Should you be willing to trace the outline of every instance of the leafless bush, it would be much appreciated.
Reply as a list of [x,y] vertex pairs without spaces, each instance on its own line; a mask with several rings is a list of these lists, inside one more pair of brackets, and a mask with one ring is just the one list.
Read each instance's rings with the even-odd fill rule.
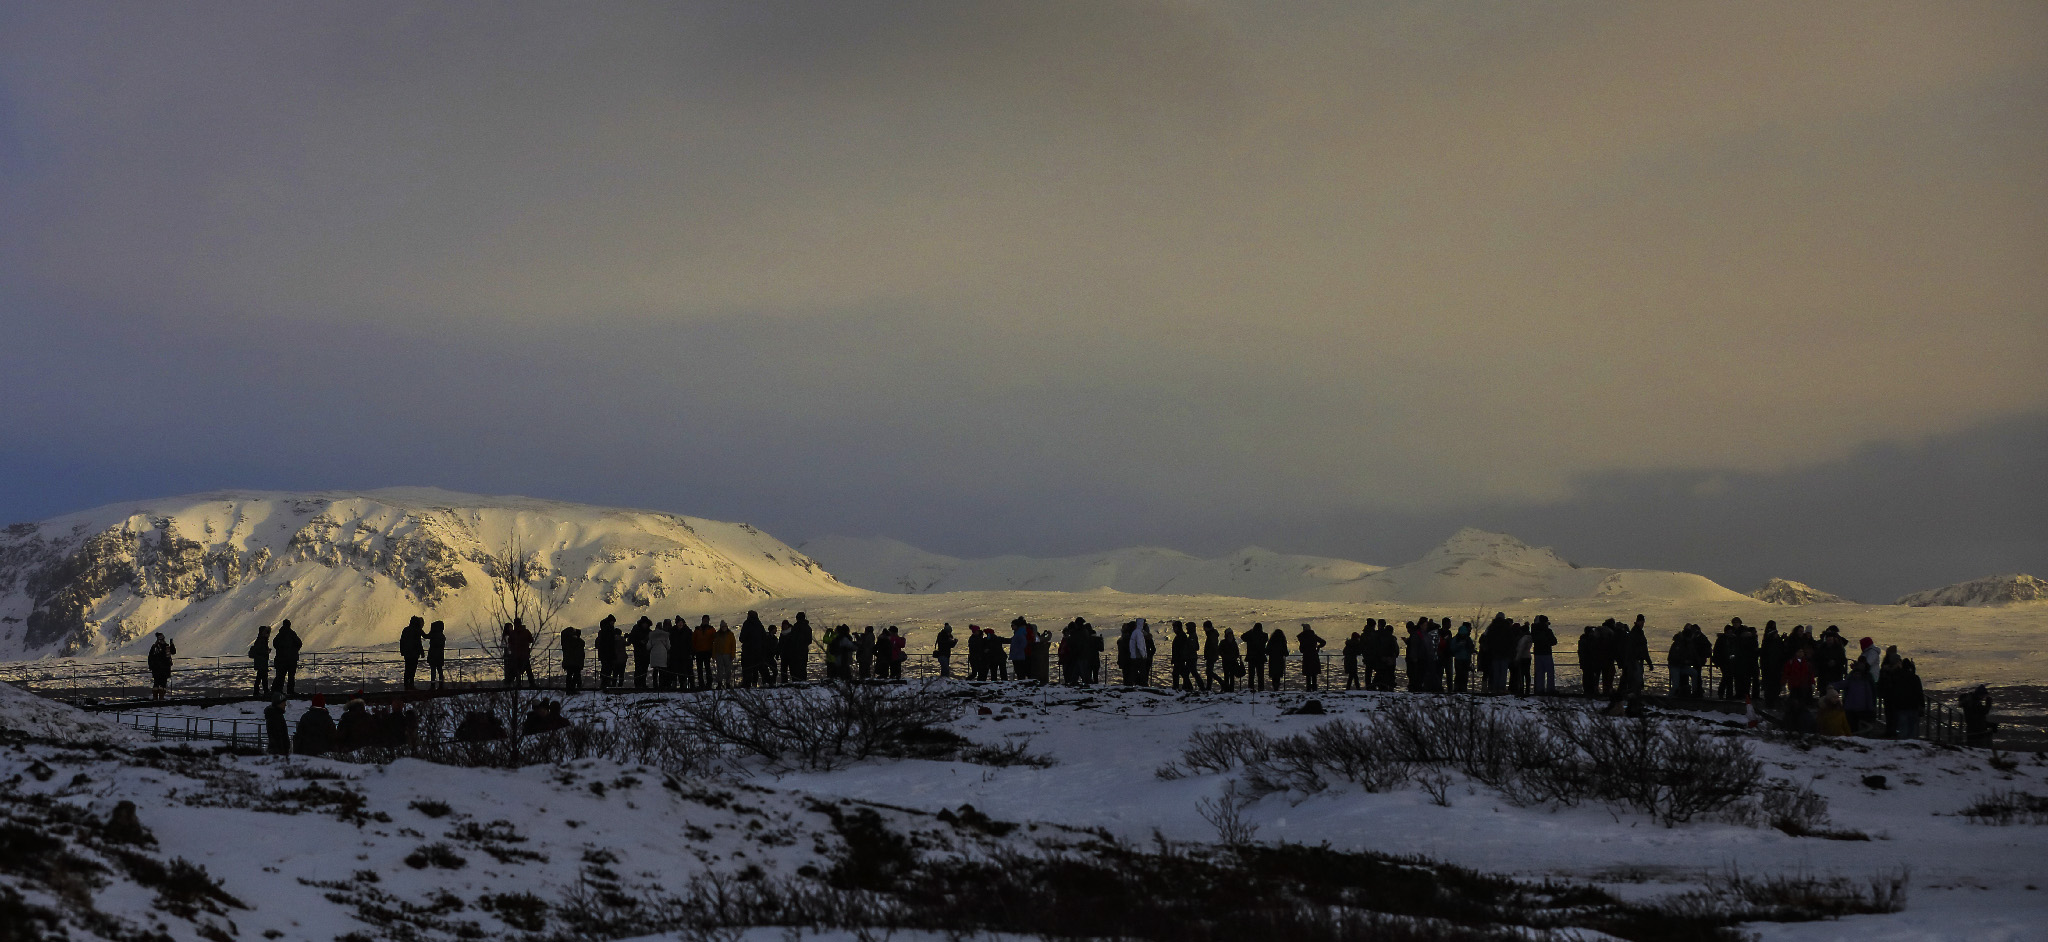
[[1270,743],[1270,737],[1261,731],[1234,725],[1197,728],[1192,734],[1182,753],[1182,762],[1187,768],[1200,772],[1222,773],[1262,758]]
[[[1219,771],[1242,765],[1245,786],[1258,793],[1293,791],[1310,794],[1326,790],[1333,780],[1351,781],[1374,793],[1396,787],[1411,777],[1430,776],[1422,783],[1440,803],[1447,803],[1447,769],[1494,788],[1516,804],[1575,804],[1588,798],[1633,807],[1669,826],[1730,807],[1759,791],[1763,767],[1742,741],[1708,735],[1696,726],[1645,719],[1621,720],[1578,710],[1559,710],[1545,718],[1459,699],[1389,704],[1367,726],[1339,718],[1302,733],[1271,739],[1256,731],[1225,727],[1196,730],[1181,758],[1188,770]],[[1159,772],[1162,778],[1183,773],[1177,764]]]
[[1236,847],[1251,843],[1259,828],[1242,817],[1242,810],[1252,797],[1239,790],[1238,782],[1232,780],[1226,784],[1223,794],[1215,799],[1202,799],[1197,802],[1197,812],[1217,830],[1219,842],[1227,846]]
[[1432,803],[1442,807],[1450,807],[1449,793],[1454,780],[1448,773],[1440,769],[1434,769],[1415,774],[1415,780],[1431,798]]
[[1759,806],[1764,818],[1773,827],[1790,835],[1799,836],[1813,833],[1825,827],[1829,821],[1828,801],[1809,787],[1783,781],[1773,781],[1765,787],[1760,797]]
[[832,770],[875,755],[935,756],[955,752],[964,741],[939,727],[959,716],[960,702],[933,687],[832,683],[794,690],[742,689],[682,700],[677,708],[684,727],[707,742],[740,757],[763,760],[773,769]]
[[976,764],[998,767],[1027,766],[1035,768],[1049,768],[1057,764],[1057,760],[1048,754],[1031,752],[1029,739],[1012,739],[994,743],[970,746],[959,751],[960,760]]
[[2048,798],[2013,789],[1999,789],[1980,794],[1960,813],[1974,823],[1987,825],[2006,826],[2018,824],[2048,825]]
[[1709,736],[1690,725],[1661,723],[1648,718],[1620,719],[1577,712],[1550,726],[1559,738],[1577,749],[1583,761],[1574,770],[1574,779],[1583,774],[1586,791],[1597,798],[1623,804],[1652,815],[1667,826],[1687,821],[1702,813],[1720,810],[1758,791],[1762,778],[1762,765],[1741,741]]
[[1751,878],[1737,870],[1709,876],[1704,890],[1678,896],[1665,905],[1672,914],[1751,921],[1788,922],[1838,918],[1844,915],[1897,912],[1905,907],[1911,870],[1904,868],[1875,874],[1860,883],[1846,877],[1796,873]]

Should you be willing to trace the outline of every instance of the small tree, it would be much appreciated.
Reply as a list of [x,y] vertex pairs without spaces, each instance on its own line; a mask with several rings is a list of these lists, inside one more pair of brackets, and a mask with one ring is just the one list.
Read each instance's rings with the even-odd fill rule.
[[527,627],[535,639],[532,655],[536,675],[552,672],[562,613],[573,598],[566,578],[555,573],[541,553],[529,550],[517,533],[510,537],[501,553],[476,559],[490,578],[492,598],[481,619],[472,615],[468,630],[473,642],[495,660],[502,662],[505,654],[501,631],[503,625],[517,621]]

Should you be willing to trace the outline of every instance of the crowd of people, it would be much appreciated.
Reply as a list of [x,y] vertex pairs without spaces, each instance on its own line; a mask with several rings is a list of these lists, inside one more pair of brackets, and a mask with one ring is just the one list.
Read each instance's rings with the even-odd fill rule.
[[[1112,662],[1121,684],[1153,686],[1163,647],[1168,687],[1190,693],[1280,690],[1291,666],[1305,691],[1327,689],[1325,659],[1342,657],[1342,689],[1533,696],[1559,694],[1556,654],[1561,641],[1545,615],[1522,622],[1497,612],[1484,625],[1425,617],[1396,626],[1375,618],[1337,642],[1337,651],[1306,622],[1293,632],[1256,623],[1242,634],[1208,621],[1171,621],[1162,644],[1150,619],[1136,617],[1108,633],[1077,616],[1056,633],[1017,616],[1006,631],[969,624],[965,643],[967,680],[1056,683],[1080,686],[1101,683]],[[1917,738],[1928,700],[1913,660],[1866,637],[1852,645],[1836,625],[1817,632],[1803,624],[1781,633],[1775,620],[1758,629],[1734,617],[1711,638],[1700,624],[1685,624],[1664,650],[1670,698],[1743,702],[1789,729],[1812,733]],[[809,682],[815,656],[826,680],[899,681],[910,653],[899,626],[814,630],[804,612],[774,624],[749,610],[736,630],[725,621],[641,618],[628,629],[606,615],[590,640],[576,627],[561,628],[555,640],[565,692],[581,692],[588,658],[595,655],[594,688],[602,690],[704,690]],[[1644,615],[1627,624],[1613,619],[1584,627],[1576,643],[1582,695],[1636,705],[1645,693],[1647,672],[1656,670]],[[287,620],[260,628],[249,650],[256,696],[293,697],[302,642]],[[399,634],[405,691],[418,690],[418,666],[426,661],[430,691],[447,687],[445,624],[415,616]],[[505,687],[540,687],[535,665],[537,639],[519,618],[502,625],[496,644]],[[1959,698],[1969,742],[1987,744],[1992,731],[1990,691],[1980,685]],[[147,657],[156,699],[168,688],[175,643],[160,632]],[[950,622],[937,630],[931,651],[940,677],[955,677],[954,658],[962,643]]]

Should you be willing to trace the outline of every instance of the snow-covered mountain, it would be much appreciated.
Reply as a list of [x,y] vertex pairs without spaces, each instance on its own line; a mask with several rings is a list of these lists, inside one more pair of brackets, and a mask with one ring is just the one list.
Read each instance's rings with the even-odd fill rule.
[[763,598],[857,593],[803,554],[751,526],[674,515],[514,497],[486,497],[426,488],[395,488],[360,492],[222,492],[115,504],[0,530],[0,658],[139,650],[157,630],[173,630],[181,654],[241,653],[257,625],[290,618],[309,648],[387,643],[414,613],[445,621],[458,639],[491,611],[494,579],[514,546],[556,590],[567,594],[564,623],[592,623],[604,614],[715,615]]
[[1254,547],[1209,560],[1169,549],[1144,547],[1067,557],[1037,558],[1014,555],[972,560],[931,553],[892,539],[827,536],[800,545],[802,550],[835,572],[845,582],[878,591],[913,594],[964,591],[1048,591],[1081,592],[1105,589],[1138,594],[1214,595],[1250,598],[1286,598],[1308,587],[1341,585],[1380,571],[1385,567],[1333,558],[1282,554]]
[[1413,563],[1394,567],[1345,585],[1304,592],[1299,598],[1327,601],[1385,601],[1490,604],[1528,599],[1591,598],[1618,600],[1751,601],[1746,597],[1695,574],[1665,571],[1582,567],[1565,560],[1550,548],[1531,547],[1514,537],[1466,527]]
[[1900,598],[1895,604],[1916,607],[1941,606],[1987,606],[2023,602],[2048,601],[2048,582],[2028,574],[2008,574],[1981,578],[1911,594]]
[[1780,578],[1771,578],[1761,587],[1749,593],[1752,598],[1768,603],[1787,605],[1800,605],[1830,603],[1849,603],[1848,599],[1815,589],[1805,584]]
[[879,591],[916,593],[1031,589],[1072,592],[1104,589],[1138,593],[1213,594],[1252,598],[1339,602],[1401,601],[1406,602],[1492,603],[1535,598],[1593,598],[1704,601],[1753,601],[1698,575],[1648,570],[1580,568],[1548,549],[1530,547],[1514,537],[1466,528],[1415,562],[1392,568],[1324,557],[1288,556],[1254,548],[1210,561],[1164,549],[1125,549],[1095,555],[1045,559],[1011,556],[971,561],[929,553],[894,540],[823,538],[802,545],[804,550],[852,584]]

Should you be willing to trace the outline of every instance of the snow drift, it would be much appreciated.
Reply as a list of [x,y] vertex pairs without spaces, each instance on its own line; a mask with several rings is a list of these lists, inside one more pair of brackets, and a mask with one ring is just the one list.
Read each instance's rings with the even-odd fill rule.
[[726,611],[768,597],[857,594],[806,556],[750,526],[668,514],[512,497],[486,497],[425,488],[397,488],[360,492],[223,492],[123,503],[6,528],[0,535],[0,658],[141,651],[156,630],[174,629],[180,654],[240,653],[258,625],[290,618],[310,649],[387,643],[414,613],[447,621],[452,635],[461,636],[472,620],[488,620],[495,578],[514,551],[569,601],[562,614],[572,624],[642,609],[656,617]]

